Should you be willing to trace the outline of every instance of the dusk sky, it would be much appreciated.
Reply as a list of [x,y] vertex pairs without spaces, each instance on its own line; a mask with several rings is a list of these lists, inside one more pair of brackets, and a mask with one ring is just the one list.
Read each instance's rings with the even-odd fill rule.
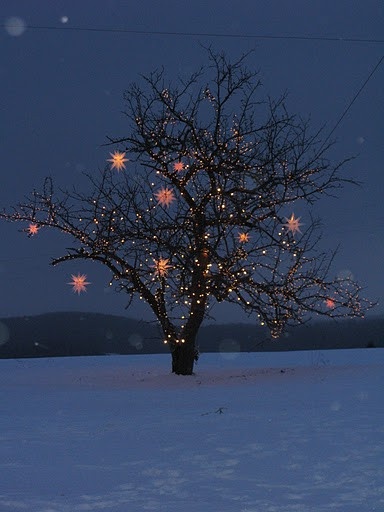
[[[9,209],[35,188],[41,189],[45,176],[52,176],[56,189],[84,186],[83,171],[97,173],[104,165],[111,149],[104,146],[108,136],[119,137],[127,134],[127,122],[122,113],[124,109],[123,93],[131,82],[140,80],[139,76],[164,65],[167,77],[187,76],[207,60],[202,46],[210,45],[234,58],[253,48],[248,66],[260,71],[264,96],[276,97],[288,90],[288,110],[305,117],[310,115],[314,129],[324,125],[325,138],[368,78],[366,84],[333,134],[337,142],[329,154],[334,162],[356,155],[344,168],[344,176],[362,181],[362,187],[346,186],[337,199],[326,198],[317,204],[315,213],[321,215],[323,226],[323,247],[331,249],[340,246],[333,267],[333,275],[351,275],[365,287],[364,295],[379,304],[372,313],[384,314],[384,236],[384,144],[384,62],[370,75],[384,54],[384,5],[382,0],[324,0],[247,0],[236,2],[209,0],[178,1],[78,0],[69,1],[27,0],[2,0],[0,7],[0,66],[1,129],[0,148],[1,174],[0,207]],[[110,272],[97,264],[73,262],[54,267],[49,265],[52,258],[63,254],[73,241],[58,233],[42,232],[28,239],[20,224],[0,221],[0,272],[1,284],[0,317],[60,311],[89,311],[150,318],[149,309],[137,304],[125,311],[126,296],[113,292],[109,286]],[[73,273],[85,273],[90,283],[87,292],[77,296],[68,284]],[[242,320],[238,310],[228,307],[212,309],[218,321]]]

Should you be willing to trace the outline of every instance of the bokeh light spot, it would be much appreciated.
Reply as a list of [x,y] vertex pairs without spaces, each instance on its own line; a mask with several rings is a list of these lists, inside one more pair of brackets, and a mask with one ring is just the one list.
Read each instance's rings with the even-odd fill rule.
[[26,28],[26,24],[22,18],[18,17],[14,16],[16,17],[11,17],[6,20],[5,23],[5,29],[8,34],[15,37],[20,36],[25,32]]
[[128,341],[130,345],[136,348],[136,350],[142,350],[143,348],[143,339],[141,335],[137,333],[134,333],[129,336]]
[[336,401],[335,401],[331,403],[330,409],[333,411],[339,411],[341,409],[341,405],[340,402]]

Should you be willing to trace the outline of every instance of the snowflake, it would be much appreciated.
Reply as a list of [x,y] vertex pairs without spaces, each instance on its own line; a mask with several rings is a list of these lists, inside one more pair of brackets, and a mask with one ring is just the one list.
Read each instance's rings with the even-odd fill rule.
[[72,281],[66,284],[72,285],[71,286],[73,287],[73,291],[76,293],[80,294],[82,291],[86,291],[86,286],[92,283],[90,283],[86,281],[87,276],[84,274],[80,274],[76,275],[72,275]]
[[167,187],[166,188],[162,188],[154,194],[158,202],[161,206],[164,206],[169,207],[170,205],[176,198],[175,198],[173,190]]
[[129,160],[125,158],[125,152],[121,152],[115,151],[114,153],[110,153],[110,154],[112,158],[107,160],[108,161],[112,163],[111,169],[112,167],[112,169],[116,168],[118,172],[119,171],[126,168],[125,163],[125,162]]
[[154,265],[150,265],[155,268],[155,273],[161,277],[165,277],[168,273],[168,269],[172,266],[168,264],[169,260],[170,259],[164,258],[159,258],[158,260],[154,259]]
[[297,218],[296,219],[293,212],[291,216],[289,219],[285,218],[287,222],[282,225],[287,228],[287,230],[292,232],[293,236],[296,232],[301,233],[300,228],[303,224],[299,222],[301,217]]

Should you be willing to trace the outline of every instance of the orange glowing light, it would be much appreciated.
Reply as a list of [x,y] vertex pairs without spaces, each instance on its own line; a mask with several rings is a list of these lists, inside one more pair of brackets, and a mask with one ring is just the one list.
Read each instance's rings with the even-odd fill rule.
[[40,229],[38,225],[34,223],[30,223],[28,229],[28,234],[32,236],[38,233],[39,229]]
[[248,242],[249,240],[249,235],[250,234],[242,232],[244,233],[239,233],[238,236],[239,242],[244,243]]
[[125,156],[126,153],[124,152],[115,151],[114,153],[110,153],[110,154],[112,158],[107,160],[108,161],[112,163],[111,169],[117,169],[118,173],[121,170],[126,168],[125,162],[129,161],[128,160]]
[[335,306],[335,301],[331,298],[327,298],[329,299],[326,299],[325,303],[326,305],[329,309],[333,309]]
[[184,164],[181,162],[178,162],[174,163],[174,170],[177,171],[182,171],[184,168]]
[[285,218],[287,222],[282,225],[287,228],[287,230],[292,232],[293,236],[296,232],[301,233],[300,228],[303,224],[299,222],[301,217],[295,218],[295,216],[293,212],[291,216],[289,219]]
[[202,251],[202,257],[205,259],[207,259],[209,255],[209,251],[208,248],[204,248]]
[[172,267],[172,266],[168,264],[169,260],[170,259],[164,258],[160,258],[157,260],[153,259],[154,263],[155,264],[151,266],[155,268],[155,273],[161,277],[165,277],[168,273],[168,269]]
[[169,207],[172,202],[175,201],[176,198],[175,198],[173,190],[167,187],[165,189],[164,187],[155,193],[155,196],[158,202],[161,206]]
[[72,285],[74,293],[78,293],[80,295],[81,292],[86,291],[86,286],[92,283],[86,281],[87,277],[85,274],[79,274],[75,275],[72,275],[72,281],[66,284]]

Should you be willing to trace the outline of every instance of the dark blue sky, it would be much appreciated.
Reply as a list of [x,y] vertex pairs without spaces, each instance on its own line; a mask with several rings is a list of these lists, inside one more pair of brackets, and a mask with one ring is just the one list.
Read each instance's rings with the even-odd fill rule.
[[[122,114],[124,89],[141,74],[163,65],[169,76],[187,75],[202,64],[205,57],[200,45],[210,45],[235,57],[250,49],[256,49],[248,64],[259,70],[265,94],[276,96],[287,90],[289,110],[305,116],[311,114],[313,126],[326,125],[325,134],[329,132],[384,53],[384,43],[346,42],[342,38],[383,39],[384,7],[382,1],[246,0],[241,2],[197,1],[80,1],[4,0],[0,6],[0,23],[9,25],[9,18],[17,17],[22,20],[20,35],[11,35],[12,29],[3,26],[0,31],[1,165],[0,206],[7,208],[41,185],[45,176],[51,175],[59,188],[82,183],[81,171],[93,172],[104,166],[109,151],[102,145],[108,136],[125,136],[126,122]],[[384,125],[383,86],[384,68],[381,64],[334,134],[338,141],[331,154],[336,161],[355,154],[359,156],[345,167],[345,175],[363,181],[362,188],[346,187],[335,200],[326,199],[316,207],[323,220],[325,248],[340,246],[333,268],[335,274],[348,272],[366,287],[366,296],[381,303],[375,312],[383,313],[384,202],[383,143]],[[125,313],[125,296],[113,294],[108,286],[109,273],[97,264],[73,263],[51,268],[50,258],[61,254],[72,242],[59,234],[41,232],[30,239],[20,232],[21,225],[0,222],[0,274],[1,282],[0,317],[66,310],[96,311],[115,314],[146,315],[146,308],[136,306]],[[325,37],[341,38],[336,41],[161,35],[79,31],[72,31],[70,27],[82,27],[149,31]],[[86,273],[91,284],[86,294],[74,295],[67,283],[77,271]],[[217,320],[240,319],[237,309],[216,309]],[[21,29],[25,25],[56,27],[61,30]]]

